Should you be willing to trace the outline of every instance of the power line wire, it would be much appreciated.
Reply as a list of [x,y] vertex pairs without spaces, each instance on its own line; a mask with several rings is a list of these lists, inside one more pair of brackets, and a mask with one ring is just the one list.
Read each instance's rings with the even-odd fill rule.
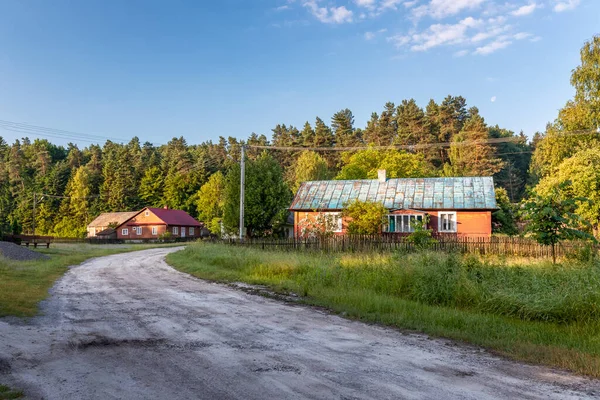
[[37,193],[38,196],[59,199],[89,199],[98,198],[102,196],[100,194],[83,197],[64,196],[58,195],[53,195],[42,193]]
[[0,127],[12,129],[34,134],[40,134],[62,136],[66,138],[81,139],[104,140],[109,140],[121,142],[124,140],[122,139],[103,135],[99,135],[76,132],[53,128],[10,121],[0,119]]

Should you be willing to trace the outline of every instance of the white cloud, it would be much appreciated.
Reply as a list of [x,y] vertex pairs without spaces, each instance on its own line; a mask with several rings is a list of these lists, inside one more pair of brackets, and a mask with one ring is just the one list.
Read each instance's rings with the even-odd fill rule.
[[308,0],[302,4],[309,9],[312,15],[316,18],[321,22],[326,23],[340,24],[350,22],[352,22],[353,18],[353,12],[349,10],[344,6],[326,8],[328,7],[319,7],[316,0]]
[[376,35],[374,34],[376,33],[370,32],[366,32],[364,35],[365,40],[370,40],[374,39]]
[[368,8],[370,9],[374,8],[375,4],[375,0],[354,0],[357,6],[362,7]]
[[474,43],[480,42],[488,39],[496,37],[505,32],[511,29],[511,25],[501,25],[497,26],[492,26],[486,27],[486,30],[478,33],[471,37],[471,41]]
[[526,39],[532,36],[532,34],[530,33],[524,32],[520,32],[512,36],[516,40],[521,40]]
[[533,42],[537,42],[543,39],[539,36],[535,36],[528,41]]
[[436,19],[440,19],[457,14],[464,10],[473,9],[482,4],[486,0],[430,0],[429,4],[420,6],[413,9],[413,14],[415,18],[420,18],[425,16],[429,16]]
[[399,35],[388,38],[396,47],[401,47],[408,44],[412,44],[410,48],[413,51],[425,51],[431,48],[443,45],[459,44],[467,40],[467,30],[473,28],[483,25],[483,20],[477,20],[471,17],[467,17],[456,24],[436,24],[432,25],[425,31],[418,33],[413,33],[409,35]]
[[496,40],[483,46],[477,48],[474,52],[474,54],[482,55],[486,55],[491,54],[498,50],[505,48],[511,44],[512,42],[504,38],[500,38]]
[[454,57],[462,57],[467,55],[468,53],[469,55],[469,50],[463,49],[465,50],[462,50],[458,51],[453,54]]
[[276,7],[275,10],[278,11],[282,11],[287,10],[291,7],[288,5],[281,5],[283,6]]
[[515,10],[510,13],[514,16],[525,16],[530,14],[533,13],[538,6],[536,3],[532,3],[527,5],[522,6]]
[[415,0],[411,1],[404,1],[403,5],[407,8],[410,8],[414,6],[418,3],[418,0]]
[[492,96],[490,100],[492,103],[496,101],[497,97],[496,96]]
[[566,0],[562,1],[559,1],[553,8],[555,12],[561,12],[574,9],[575,8],[579,5],[580,1],[581,0]]
[[397,9],[397,5],[403,2],[401,1],[403,0],[383,0],[380,5],[380,9],[382,10],[389,9]]

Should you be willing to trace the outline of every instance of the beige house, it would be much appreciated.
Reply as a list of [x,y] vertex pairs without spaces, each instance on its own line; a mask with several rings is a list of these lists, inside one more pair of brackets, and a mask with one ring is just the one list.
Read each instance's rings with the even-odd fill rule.
[[109,228],[114,228],[122,224],[137,214],[138,214],[138,210],[133,212],[119,212],[105,213],[101,214],[90,223],[87,227],[87,237],[89,238],[96,237],[98,233],[99,233]]

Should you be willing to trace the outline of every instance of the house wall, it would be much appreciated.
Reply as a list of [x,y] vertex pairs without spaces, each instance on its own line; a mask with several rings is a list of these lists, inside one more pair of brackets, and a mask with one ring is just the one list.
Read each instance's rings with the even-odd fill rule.
[[[440,234],[455,235],[463,237],[482,237],[491,236],[492,232],[491,211],[456,211],[457,225],[457,233],[438,233],[438,225],[439,221],[438,214],[442,211],[428,211],[424,213],[430,216],[428,228],[432,229],[435,234]],[[294,212],[294,231],[295,237],[302,237],[304,226],[314,224],[320,212]],[[422,214],[422,212],[411,210],[397,210],[389,214]],[[346,233],[348,223],[348,219],[342,219],[342,232],[336,233],[341,235]]]
[[109,228],[109,226],[107,225],[105,226],[88,226],[87,229],[87,237],[96,237],[97,233]]
[[[125,223],[119,226],[116,230],[118,239],[131,240],[153,239],[157,239],[160,235],[164,234],[167,230],[172,233],[174,228],[176,227],[178,232],[175,236],[188,238],[193,237],[200,237],[200,227],[179,226],[168,226],[158,217],[155,214],[148,210],[148,215],[146,215],[146,211],[143,211]],[[142,234],[138,235],[133,229],[135,227],[142,227]],[[157,231],[156,235],[152,235],[152,228],[157,227]],[[124,236],[123,231],[124,228],[128,230],[128,234]],[[181,235],[182,228],[185,228],[185,236]],[[193,233],[190,233],[190,228],[193,228]]]
[[[304,236],[305,228],[310,226],[315,225],[319,215],[328,213],[314,212],[294,212],[294,237],[300,237],[300,238]],[[341,235],[346,233],[347,225],[348,221],[343,219],[342,222],[342,232],[335,232],[333,233]],[[331,212],[337,214],[339,212]]]
[[[457,223],[457,236],[466,237],[482,237],[491,236],[492,232],[492,222],[491,211],[456,211]],[[438,233],[438,225],[439,221],[438,214],[441,212],[433,211],[428,213],[430,217],[429,227],[436,233]],[[448,235],[452,235],[450,232]]]

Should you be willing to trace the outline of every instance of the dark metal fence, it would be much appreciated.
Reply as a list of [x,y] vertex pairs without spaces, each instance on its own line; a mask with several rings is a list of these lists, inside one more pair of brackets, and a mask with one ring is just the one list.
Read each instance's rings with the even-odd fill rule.
[[[406,238],[392,235],[383,236],[341,235],[325,238],[301,239],[261,239],[253,238],[242,241],[231,239],[222,242],[232,245],[256,248],[267,250],[292,251],[305,251],[331,253],[344,252],[379,252],[402,251],[414,251],[418,248],[436,251],[530,257],[552,257],[552,247],[541,245],[532,239],[519,237],[468,237],[442,236],[436,237],[431,242],[419,247]],[[597,252],[600,248],[598,245],[583,241],[560,242],[555,248],[557,258],[573,254],[588,247],[592,250]]]

